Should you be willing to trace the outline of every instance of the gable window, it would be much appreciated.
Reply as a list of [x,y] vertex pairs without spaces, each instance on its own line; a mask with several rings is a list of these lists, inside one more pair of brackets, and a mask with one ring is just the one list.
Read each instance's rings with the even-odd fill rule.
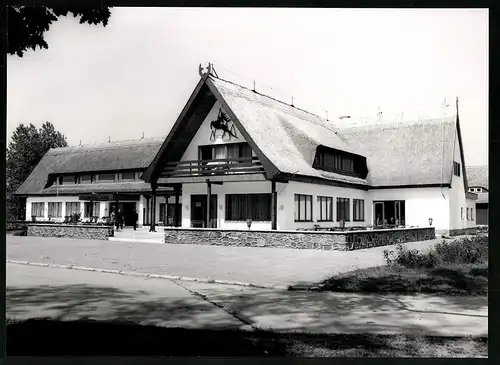
[[114,181],[115,179],[115,174],[113,173],[100,173],[98,176],[98,180],[101,181],[109,182],[110,181]]
[[476,192],[482,192],[482,188],[476,188]]
[[66,216],[70,216],[74,214],[80,213],[80,202],[67,202],[66,205]]
[[252,219],[252,221],[271,221],[271,194],[226,194],[226,221],[245,221],[248,219]]
[[97,216],[99,216],[99,209],[100,203],[98,202],[84,202],[84,217],[87,218]]
[[454,175],[459,177],[460,175],[460,164],[456,162],[453,162],[453,171]]
[[333,198],[331,197],[322,196],[318,196],[319,210],[319,221],[333,221]]
[[353,199],[353,221],[365,221],[365,217],[364,200],[357,199]]
[[72,175],[65,175],[61,176],[59,181],[61,186],[62,185],[75,184],[76,182],[76,176]]
[[53,217],[57,218],[62,217],[62,203],[60,202],[49,202],[48,205],[48,213],[49,217]]
[[305,195],[295,194],[294,200],[295,200],[294,220],[297,222],[312,222],[312,195]]
[[248,143],[244,142],[245,143],[238,143],[226,144],[203,146],[199,146],[199,159],[204,160],[234,158],[252,158],[252,149]]
[[349,210],[350,199],[348,198],[337,198],[337,222],[341,221],[342,220],[346,221],[350,221],[350,208]]
[[43,202],[38,202],[36,203],[32,203],[31,208],[31,216],[40,217],[44,217],[44,213],[45,203]]
[[135,172],[122,172],[121,175],[121,180],[135,180]]
[[80,176],[80,183],[85,184],[92,183],[92,175],[90,174],[84,174]]

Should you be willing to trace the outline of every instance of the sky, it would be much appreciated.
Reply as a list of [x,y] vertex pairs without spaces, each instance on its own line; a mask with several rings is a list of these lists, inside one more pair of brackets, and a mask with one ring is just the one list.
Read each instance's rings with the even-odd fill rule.
[[[11,55],[7,56],[7,136],[21,123],[39,125],[48,120],[66,136],[70,145],[133,139],[165,136],[183,108],[199,79],[198,64],[211,61],[220,77],[250,87],[255,83],[257,91],[294,104],[338,124],[376,118],[378,111],[382,112],[383,120],[410,120],[417,117],[432,117],[454,112],[455,98],[459,96],[459,109],[466,165],[483,165],[488,163],[488,9],[328,9],[251,8],[113,8],[108,26],[82,25],[73,17],[61,17],[45,35],[49,50],[27,51],[23,58]],[[450,106],[446,110],[442,106],[445,99]],[[345,114],[353,118],[338,120]]]

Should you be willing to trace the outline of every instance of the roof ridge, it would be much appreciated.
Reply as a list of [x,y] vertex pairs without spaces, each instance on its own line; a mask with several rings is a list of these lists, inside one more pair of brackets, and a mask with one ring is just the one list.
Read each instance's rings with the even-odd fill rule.
[[454,122],[455,117],[449,116],[444,117],[426,118],[420,119],[416,119],[404,121],[400,121],[380,122],[363,124],[353,125],[339,126],[338,123],[335,127],[337,131],[352,129],[362,129],[377,128],[394,129],[399,127],[412,125],[419,124],[429,124],[441,122],[445,121]]
[[294,106],[283,101],[268,95],[259,92],[251,89],[247,87],[231,81],[218,77],[216,77],[212,75],[210,75],[211,78],[223,81],[242,88],[250,91],[255,93],[259,95],[270,99],[277,102],[301,111],[323,120],[323,118],[316,114],[308,111],[304,109]]
[[110,148],[117,147],[119,143],[125,143],[129,142],[130,143],[134,142],[158,140],[162,140],[165,138],[163,137],[149,137],[147,138],[134,139],[126,140],[119,140],[107,142],[97,142],[78,145],[72,145],[64,147],[60,147],[50,148],[50,150],[59,151],[66,149],[85,147],[102,146],[102,147],[107,146],[112,147]]

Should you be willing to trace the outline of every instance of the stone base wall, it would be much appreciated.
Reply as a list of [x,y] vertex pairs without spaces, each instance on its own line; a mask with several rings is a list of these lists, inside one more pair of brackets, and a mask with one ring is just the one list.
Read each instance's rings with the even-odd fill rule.
[[457,229],[451,230],[449,232],[449,236],[454,237],[452,236],[468,235],[472,235],[480,233],[488,233],[489,228],[486,224],[485,226],[478,226],[461,229]]
[[26,228],[27,224],[25,221],[7,221],[6,224],[6,230],[9,231],[17,230],[21,230]]
[[113,227],[107,226],[77,225],[79,224],[70,225],[66,224],[29,224],[27,227],[27,235],[30,236],[53,237],[60,237],[82,239],[87,239],[106,240],[110,237],[114,237],[114,232]]
[[261,247],[307,249],[330,250],[339,250],[344,251],[396,244],[434,239],[436,234],[434,228],[393,229],[345,232],[281,231],[230,230],[210,229],[197,229],[165,228],[165,244],[188,244],[251,247]]

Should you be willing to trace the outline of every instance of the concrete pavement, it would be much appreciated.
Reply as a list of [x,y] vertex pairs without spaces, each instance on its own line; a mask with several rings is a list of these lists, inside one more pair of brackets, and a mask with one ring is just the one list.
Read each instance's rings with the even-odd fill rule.
[[[265,287],[312,284],[336,274],[356,269],[384,265],[383,254],[384,249],[394,249],[394,245],[347,252],[335,251],[301,250],[278,248],[258,248],[185,245],[175,245],[144,243],[120,242],[58,238],[7,236],[7,259],[14,260],[47,263],[139,272],[250,283]],[[425,249],[440,240],[408,243],[409,248]]]
[[37,317],[49,317],[64,320],[84,318],[102,320],[129,320],[137,323],[190,328],[253,328],[272,329],[283,332],[340,333],[391,333],[454,336],[483,336],[488,334],[487,297],[450,297],[423,295],[374,295],[335,293],[288,292],[228,285],[222,285],[124,276],[112,274],[7,264],[7,316],[22,319]]

